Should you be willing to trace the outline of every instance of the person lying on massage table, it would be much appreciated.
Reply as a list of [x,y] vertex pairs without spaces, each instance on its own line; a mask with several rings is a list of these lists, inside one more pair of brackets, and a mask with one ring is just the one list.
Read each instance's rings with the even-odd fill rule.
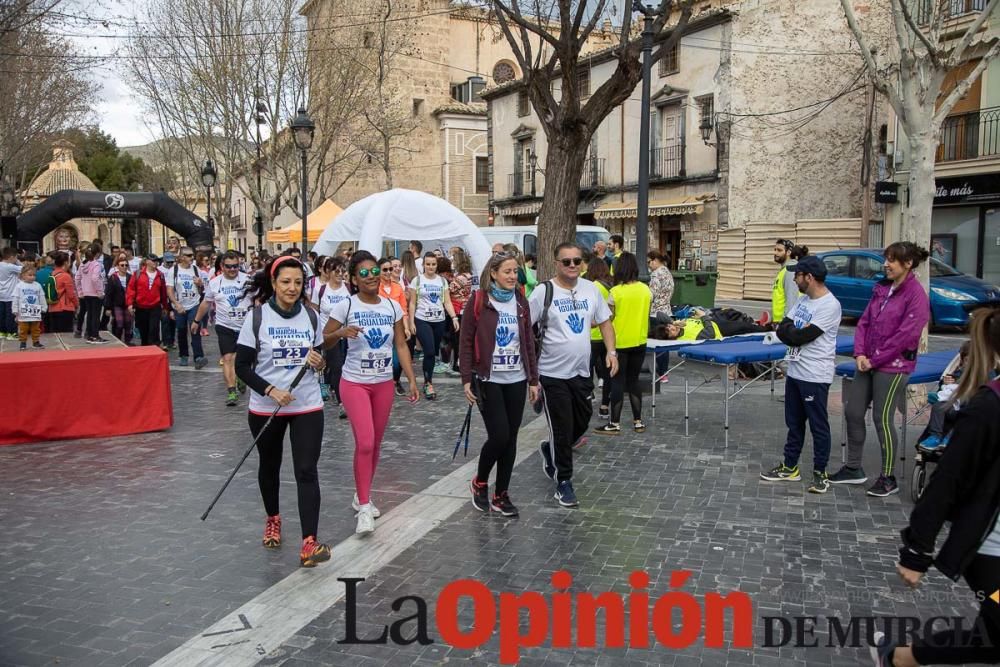
[[680,340],[684,341],[707,340],[720,340],[726,337],[751,333],[763,333],[769,331],[769,328],[758,324],[749,316],[735,309],[726,308],[722,309],[714,309],[707,314],[700,317],[692,317],[656,327],[654,337],[661,340]]

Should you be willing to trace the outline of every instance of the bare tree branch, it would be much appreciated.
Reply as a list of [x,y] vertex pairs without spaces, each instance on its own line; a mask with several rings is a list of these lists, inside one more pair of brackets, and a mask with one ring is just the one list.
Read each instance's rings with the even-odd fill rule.
[[940,55],[936,45],[931,42],[914,20],[905,0],[892,0],[892,2],[897,3],[905,23],[909,28],[912,34],[923,43],[928,52],[928,55],[936,67],[940,62]]

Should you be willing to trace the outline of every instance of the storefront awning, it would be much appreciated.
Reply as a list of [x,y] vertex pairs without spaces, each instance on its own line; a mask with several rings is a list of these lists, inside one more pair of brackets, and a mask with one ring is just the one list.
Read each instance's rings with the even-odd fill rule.
[[[704,208],[704,201],[693,197],[676,200],[658,200],[650,201],[648,207],[648,217],[653,217],[669,215],[696,215],[702,213]],[[633,203],[628,204],[611,204],[603,205],[595,209],[594,213],[596,219],[613,219],[636,218],[638,214],[637,206]]]
[[511,217],[519,216],[536,215],[539,213],[542,205],[542,201],[535,201],[518,204],[504,205],[497,207],[500,215]]

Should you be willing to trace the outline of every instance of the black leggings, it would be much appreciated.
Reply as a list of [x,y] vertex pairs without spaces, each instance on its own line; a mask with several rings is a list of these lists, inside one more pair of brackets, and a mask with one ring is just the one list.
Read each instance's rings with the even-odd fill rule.
[[338,402],[341,403],[340,384],[343,367],[346,357],[346,340],[341,339],[324,352],[325,360],[327,365],[324,375],[324,382],[331,386]]
[[477,479],[481,482],[488,482],[493,466],[497,468],[495,493],[499,494],[508,490],[517,452],[517,437],[522,421],[527,389],[527,380],[511,384],[503,384],[477,381],[478,406],[487,431],[487,439],[481,451],[478,464]]
[[606,363],[607,350],[603,340],[591,342],[591,369],[602,382],[600,407],[606,407],[610,405],[610,400],[612,381],[609,370]]
[[423,352],[423,374],[425,383],[432,383],[435,363],[445,331],[446,321],[434,322],[429,322],[419,319],[415,319],[417,336]]
[[[323,434],[324,418],[322,409],[302,414],[276,417],[258,442],[257,447],[259,455],[258,481],[267,516],[279,514],[279,499],[280,473],[284,436],[286,429],[290,430],[291,449],[297,489],[299,515],[303,538],[317,535],[320,500],[320,491],[317,468]],[[252,435],[256,437],[269,417],[250,413],[248,419]]]
[[[1000,664],[1000,607],[988,597],[1000,587],[1000,557],[977,555],[963,575],[971,589],[981,597],[979,613],[973,624],[964,623],[963,628],[969,628],[957,633],[955,628],[935,633],[927,643],[916,637],[912,649],[914,658],[920,665],[943,664],[969,664],[973,663]],[[975,641],[973,636],[984,631],[989,637],[983,638],[981,633]],[[990,645],[985,645],[984,638]]]
[[615,423],[620,423],[625,393],[628,393],[632,412],[633,420],[641,420],[642,399],[641,390],[638,378],[645,355],[646,348],[642,346],[628,348],[619,348],[617,352],[619,365],[618,373],[611,379],[611,409],[610,422]]

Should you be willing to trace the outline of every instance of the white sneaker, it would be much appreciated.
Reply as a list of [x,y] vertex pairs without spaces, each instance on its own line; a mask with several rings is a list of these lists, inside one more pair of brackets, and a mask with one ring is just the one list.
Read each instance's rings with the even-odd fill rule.
[[[356,492],[353,497],[352,504],[352,508],[356,513],[360,511],[361,506]],[[370,500],[369,505],[371,509],[373,518],[380,518],[381,514],[379,510]]]
[[363,535],[374,533],[375,525],[371,504],[361,507],[357,515],[357,519],[356,534]]

